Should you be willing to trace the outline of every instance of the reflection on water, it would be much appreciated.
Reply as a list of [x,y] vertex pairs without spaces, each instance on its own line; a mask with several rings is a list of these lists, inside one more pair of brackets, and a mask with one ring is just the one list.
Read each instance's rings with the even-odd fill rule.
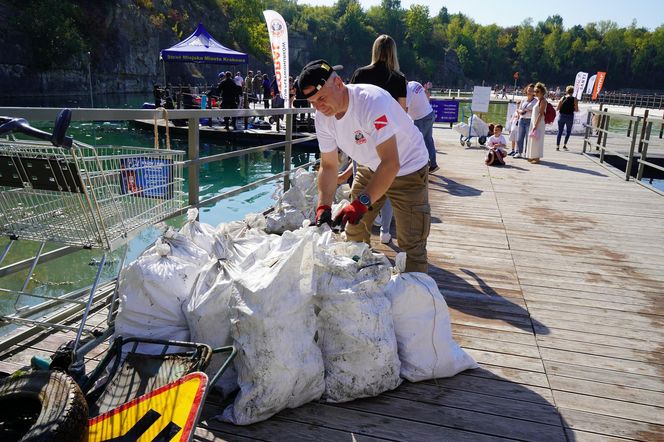
[[[202,165],[199,176],[200,199],[205,199],[283,171],[283,152],[260,152]],[[26,291],[55,296],[64,294],[92,283],[97,267],[91,264],[100,259],[101,251],[82,250],[78,252],[38,266]],[[68,133],[78,141],[96,146],[111,145],[150,147],[154,145],[154,132],[135,128],[127,122],[73,122]],[[200,220],[213,225],[243,218],[246,214],[263,211],[274,203],[273,196],[278,188],[276,182],[263,185],[219,202],[213,207],[205,207],[200,210]],[[159,229],[148,227],[129,243],[127,257],[128,262],[134,259],[159,236]],[[38,247],[37,243],[19,240],[15,243],[2,265],[8,264],[32,256]],[[21,290],[27,274],[27,270],[0,278],[0,289]],[[208,142],[200,145],[200,157],[226,152],[243,147]],[[108,257],[110,264],[104,267],[103,278],[108,279],[117,273],[123,252],[119,249]],[[16,300],[16,295],[0,292],[0,314],[13,311]],[[72,98],[58,100],[54,99],[42,99],[39,103],[43,106],[63,107],[67,106],[76,107],[77,101]],[[95,97],[95,107],[128,107],[117,103],[119,98]],[[292,158],[294,166],[310,161],[310,154],[295,152]],[[187,140],[171,137],[171,145],[173,149],[187,150]],[[33,305],[41,301],[37,298],[22,295],[16,306]],[[37,104],[21,99],[20,103],[0,102],[4,106],[33,106]],[[31,122],[36,127],[51,131],[52,122]],[[180,226],[184,222],[185,216],[167,221],[169,225]],[[9,240],[0,237],[0,254]],[[89,107],[83,96],[79,101],[81,107]],[[134,97],[133,103],[142,102],[142,97]],[[162,129],[160,143],[164,146],[164,134]],[[60,245],[48,245],[47,251]],[[184,190],[189,188],[185,180]]]

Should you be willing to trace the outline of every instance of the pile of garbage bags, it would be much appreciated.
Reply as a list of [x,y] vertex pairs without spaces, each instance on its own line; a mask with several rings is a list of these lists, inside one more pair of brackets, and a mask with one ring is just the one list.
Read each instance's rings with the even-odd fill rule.
[[[373,253],[367,244],[343,241],[326,226],[320,228],[308,225],[313,214],[305,214],[298,227],[286,229],[279,235],[268,232],[270,225],[283,227],[294,221],[297,208],[289,197],[282,200],[282,213],[291,213],[289,221],[252,214],[243,220],[213,227],[196,221],[197,211],[190,211],[188,221],[179,232],[170,230],[122,272],[119,279],[120,308],[116,320],[116,335],[201,342],[216,347],[234,344],[238,351],[236,358],[215,386],[224,395],[238,392],[233,402],[222,412],[221,419],[241,426],[265,420],[284,409],[297,407],[313,400],[343,402],[376,395],[398,387],[403,380],[416,381],[451,376],[478,365],[453,339],[447,306],[434,280],[424,273],[403,273],[405,259],[399,257],[394,268],[383,254]],[[220,368],[213,363],[207,370],[210,375]],[[302,201],[312,196],[302,192]],[[140,350],[150,352],[149,346]]]

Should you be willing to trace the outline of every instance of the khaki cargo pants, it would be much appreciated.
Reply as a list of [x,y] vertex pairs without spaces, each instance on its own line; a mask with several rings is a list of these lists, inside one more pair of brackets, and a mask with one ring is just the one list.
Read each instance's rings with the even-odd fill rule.
[[[386,196],[390,198],[395,216],[397,240],[399,247],[407,253],[406,271],[428,273],[428,268],[426,244],[430,229],[430,208],[428,200],[428,164],[419,170],[410,174],[396,178],[384,196],[377,201],[372,203],[372,208],[365,214],[357,225],[346,225],[347,240],[370,243],[371,230],[373,223],[384,203]],[[351,190],[351,195],[354,200],[363,191],[374,174],[368,167],[358,166]]]

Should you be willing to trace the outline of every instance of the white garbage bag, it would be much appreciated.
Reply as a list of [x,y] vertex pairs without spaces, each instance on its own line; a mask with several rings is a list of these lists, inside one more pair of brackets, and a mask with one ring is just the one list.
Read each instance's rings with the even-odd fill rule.
[[267,419],[283,409],[297,407],[307,402],[320,398],[324,390],[323,365],[321,354],[314,341],[316,322],[312,301],[313,245],[316,240],[316,229],[304,228],[294,232],[286,232],[280,237],[274,236],[272,247],[266,256],[249,267],[236,268],[230,264],[228,270],[233,282],[231,301],[231,333],[238,351],[235,361],[240,389],[234,403],[223,411],[222,419],[240,425],[246,425]]
[[221,242],[217,236],[215,228],[208,224],[197,221],[199,211],[195,208],[187,210],[187,220],[179,232],[191,240],[195,244],[207,252],[211,257],[219,259],[225,258],[225,251]]
[[[120,273],[118,286],[119,308],[115,323],[115,336],[188,341],[190,336],[186,319],[182,310],[182,304],[187,301],[199,270],[198,265],[172,253],[173,249],[168,244],[159,241],[157,245],[145,252]],[[142,345],[139,351],[146,353],[157,353],[162,350],[162,346],[150,345]]]
[[325,390],[324,399],[330,402],[344,402],[363,397],[374,396],[397,387],[401,381],[399,377],[400,365],[397,353],[397,344],[391,317],[389,302],[382,292],[391,275],[391,267],[385,255],[372,253],[368,244],[336,241],[336,237],[329,229],[319,238],[316,256],[315,276],[316,286],[316,301],[320,310],[318,316],[319,345],[322,351],[325,365]]
[[401,363],[401,376],[412,382],[453,376],[464,370],[479,367],[474,359],[453,340],[448,307],[435,282],[431,277],[423,273],[403,273],[405,266],[405,253],[400,253],[397,257],[396,273],[391,279],[385,292],[392,304],[391,308]]
[[[225,271],[223,262],[214,261],[204,268],[200,274],[191,295],[184,309],[185,315],[191,335],[191,341],[207,344],[214,348],[232,345],[230,314],[229,302],[231,297],[232,281]],[[237,374],[232,363],[222,375],[215,386],[224,396],[233,391],[237,388]],[[218,356],[213,356],[209,366],[205,371],[211,379],[217,372],[226,358],[226,354]]]
[[320,298],[320,311],[318,315],[319,331],[319,345],[322,351],[325,367],[325,390],[324,399],[330,402],[345,402],[359,398],[375,396],[397,387],[402,382],[399,376],[400,366],[397,351],[397,344],[390,311],[390,303],[382,292],[381,281],[366,279],[347,289],[342,290],[335,294],[329,293]]

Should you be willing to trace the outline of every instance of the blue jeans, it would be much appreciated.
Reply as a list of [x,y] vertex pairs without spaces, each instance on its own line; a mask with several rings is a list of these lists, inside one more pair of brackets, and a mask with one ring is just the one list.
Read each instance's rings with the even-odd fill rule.
[[558,132],[557,137],[556,146],[560,146],[560,142],[563,130],[566,125],[566,132],[564,141],[564,145],[566,145],[568,141],[571,134],[572,128],[574,121],[574,114],[564,114],[560,113],[558,116]]
[[525,151],[525,145],[527,142],[526,140],[531,121],[530,117],[527,119],[519,119],[518,123],[517,146],[517,153],[522,155]]
[[381,233],[390,233],[390,231],[393,215],[393,211],[391,203],[389,198],[386,198],[383,206],[380,211],[381,217],[381,227],[380,229]]
[[415,126],[419,129],[422,134],[427,150],[429,154],[430,162],[430,166],[434,167],[437,166],[436,156],[436,152],[434,142],[432,135],[432,130],[435,117],[434,110],[431,113],[424,117],[420,119],[414,121]]

